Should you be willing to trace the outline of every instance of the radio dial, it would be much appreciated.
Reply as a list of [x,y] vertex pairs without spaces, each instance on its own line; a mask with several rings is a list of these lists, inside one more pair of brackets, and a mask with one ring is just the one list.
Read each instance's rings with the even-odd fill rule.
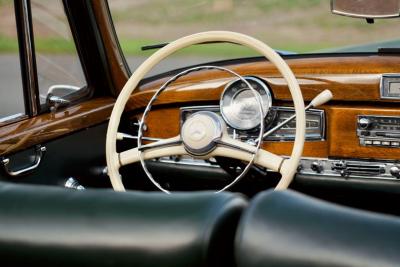
[[365,118],[360,118],[358,122],[359,127],[362,129],[368,129],[371,125],[372,124],[370,120],[371,119]]

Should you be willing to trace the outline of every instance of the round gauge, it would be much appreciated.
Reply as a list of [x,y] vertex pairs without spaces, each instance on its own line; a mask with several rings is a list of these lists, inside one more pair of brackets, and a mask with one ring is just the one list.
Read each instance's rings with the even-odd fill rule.
[[[253,91],[248,87],[246,83],[239,79],[227,85],[221,97],[220,106],[221,113],[225,121],[232,127],[239,130],[248,130],[254,128],[260,124],[261,117],[259,105]],[[266,116],[272,104],[272,99],[270,91],[266,84],[261,79],[253,77],[243,77],[255,90],[259,94],[261,98],[264,117]]]

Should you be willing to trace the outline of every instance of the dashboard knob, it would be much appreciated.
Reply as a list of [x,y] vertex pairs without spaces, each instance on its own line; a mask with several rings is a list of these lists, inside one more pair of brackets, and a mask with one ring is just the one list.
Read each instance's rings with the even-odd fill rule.
[[318,161],[315,161],[311,163],[311,166],[310,166],[313,171],[319,173],[323,172],[323,167],[322,163]]
[[396,166],[394,166],[390,168],[390,172],[392,176],[396,177],[398,180],[400,177],[400,168]]
[[358,126],[362,129],[368,129],[371,125],[372,124],[370,120],[371,119],[365,118],[360,118],[358,122]]

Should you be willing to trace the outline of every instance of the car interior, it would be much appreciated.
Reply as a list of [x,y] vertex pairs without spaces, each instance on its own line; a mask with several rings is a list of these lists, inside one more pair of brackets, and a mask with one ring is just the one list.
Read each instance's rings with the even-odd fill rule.
[[[400,266],[400,260],[400,101],[400,40],[396,31],[400,15],[400,0],[377,1],[373,0],[287,1],[257,0],[254,8],[249,1],[217,0],[198,2],[174,0],[172,6],[162,1],[88,0],[2,0],[0,4],[0,160],[0,255],[3,266],[226,266],[333,267]],[[295,16],[293,4],[307,17],[304,9],[323,11],[316,21],[308,22],[322,27],[329,24],[328,16],[338,20],[337,27],[352,27],[345,41],[354,41],[360,33],[395,36],[389,40],[326,49],[296,52],[263,38],[253,37],[247,26],[229,28],[221,15],[249,9],[255,16],[264,9],[288,11],[287,17]],[[192,31],[199,16],[196,12],[203,9],[207,11],[199,31]],[[139,39],[140,54],[132,53],[133,35]],[[150,43],[146,34],[161,35],[159,43]],[[215,59],[211,56],[220,51],[228,54],[224,59]],[[156,24],[161,12],[165,12],[165,24]],[[182,7],[188,24],[179,22]],[[286,37],[299,35],[289,30]],[[244,49],[249,56],[234,49]],[[174,29],[173,21],[182,25]]]

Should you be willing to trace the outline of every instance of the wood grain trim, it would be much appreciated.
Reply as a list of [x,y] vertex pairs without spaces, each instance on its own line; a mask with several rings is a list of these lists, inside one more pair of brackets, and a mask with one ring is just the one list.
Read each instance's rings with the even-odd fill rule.
[[[298,79],[305,101],[309,101],[317,94],[325,89],[331,90],[336,101],[373,101],[392,102],[394,100],[380,99],[379,86],[382,73],[400,73],[400,56],[385,56],[373,55],[371,56],[348,56],[290,59],[285,59]],[[190,74],[181,78],[170,86],[160,97],[156,104],[167,104],[191,101],[207,101],[218,100],[223,89],[233,78],[229,74],[214,70],[209,70]],[[273,65],[265,60],[260,62],[246,63],[228,66],[227,67],[242,75],[254,75],[263,78],[270,86],[276,100],[291,100],[291,96],[286,83]],[[144,107],[154,93],[169,77],[167,77],[142,85],[134,92],[127,106],[133,109]]]
[[[156,110],[150,112],[146,122],[148,126],[148,131],[144,133],[146,137],[147,136],[162,138],[166,138],[173,137],[179,134],[180,125],[179,118],[179,108],[169,107],[171,108],[164,108]],[[317,141],[310,142],[306,142],[305,144],[303,156],[310,157],[328,157],[328,145],[326,141],[321,142]],[[263,144],[263,148],[271,152],[281,155],[290,155],[292,151],[293,142],[266,142]],[[141,113],[134,116],[140,120]]]
[[128,71],[125,65],[124,59],[122,54],[121,54],[118,41],[113,24],[110,16],[107,2],[105,1],[92,0],[92,4],[97,23],[101,34],[103,43],[107,52],[106,56],[108,61],[112,79],[116,90],[115,94],[117,95],[122,89],[129,77]]
[[[357,115],[379,115],[400,116],[400,110],[392,107],[378,108],[375,106],[364,106],[356,107],[348,105],[328,105],[321,107],[326,111],[327,127],[327,134],[326,141],[310,141],[305,143],[303,157],[312,157],[325,158],[329,157],[346,158],[385,159],[391,160],[394,159],[400,159],[400,148],[368,147],[361,146],[356,133]],[[179,133],[179,109],[175,107],[157,109],[151,112],[147,120],[148,130],[144,135],[147,136],[163,138],[167,138],[175,136]],[[293,146],[293,142],[269,142],[263,143],[263,148],[271,152],[281,155],[290,155]],[[137,113],[136,117],[138,118],[142,115]]]
[[90,100],[67,108],[55,113],[47,113],[28,119],[4,126],[0,128],[0,155],[11,153],[48,141],[66,134],[92,126],[107,120],[110,116],[115,99],[106,97]]
[[378,108],[374,106],[356,107],[348,106],[341,106],[337,107],[331,107],[329,114],[329,118],[328,137],[330,141],[329,144],[329,154],[331,157],[354,158],[379,159],[400,159],[400,148],[370,147],[361,146],[356,133],[357,123],[357,115],[364,115],[400,116],[400,110],[395,108]]

